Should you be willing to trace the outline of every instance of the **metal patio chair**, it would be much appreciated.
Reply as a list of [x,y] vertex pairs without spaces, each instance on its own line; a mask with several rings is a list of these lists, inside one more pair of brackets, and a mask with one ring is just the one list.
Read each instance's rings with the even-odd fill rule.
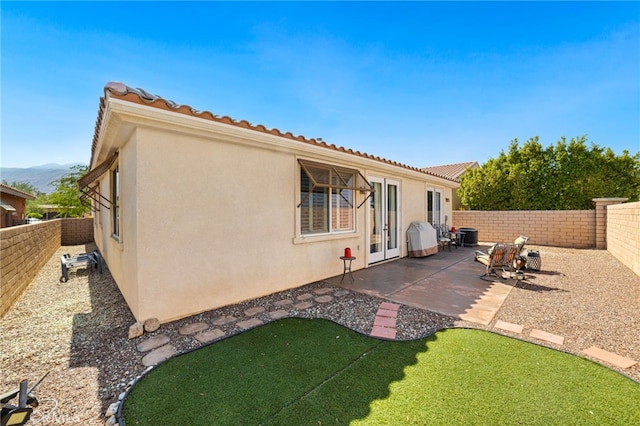
[[486,253],[479,251],[475,251],[475,261],[485,265],[485,272],[480,278],[487,280],[496,278],[505,280],[504,274],[508,272],[510,278],[515,278],[520,281],[525,279],[522,269],[525,263],[522,254],[523,248],[528,239],[526,236],[520,236],[511,244],[496,244]]
[[444,245],[448,246],[449,251],[451,251],[452,240],[447,230],[446,225],[432,225],[436,229],[438,245],[444,249]]

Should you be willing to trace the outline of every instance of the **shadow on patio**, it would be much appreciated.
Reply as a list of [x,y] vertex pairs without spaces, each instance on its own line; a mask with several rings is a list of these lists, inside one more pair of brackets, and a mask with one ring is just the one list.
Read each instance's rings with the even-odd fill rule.
[[434,255],[421,258],[406,257],[383,263],[353,272],[353,284],[347,275],[343,280],[341,275],[324,280],[328,283],[391,301],[482,324],[489,324],[514,285],[514,281],[490,282],[480,279],[484,266],[474,261],[474,254],[476,250],[486,251],[490,246],[475,246],[441,251]]

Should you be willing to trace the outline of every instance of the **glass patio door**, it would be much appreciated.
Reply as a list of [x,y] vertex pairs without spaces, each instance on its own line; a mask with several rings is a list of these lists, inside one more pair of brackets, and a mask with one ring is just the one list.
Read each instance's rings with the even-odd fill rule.
[[442,210],[443,191],[438,188],[427,189],[427,221],[433,225],[438,226],[443,223],[443,208]]
[[373,263],[400,256],[400,195],[399,182],[389,179],[373,177],[369,179],[374,189],[369,204],[369,263]]

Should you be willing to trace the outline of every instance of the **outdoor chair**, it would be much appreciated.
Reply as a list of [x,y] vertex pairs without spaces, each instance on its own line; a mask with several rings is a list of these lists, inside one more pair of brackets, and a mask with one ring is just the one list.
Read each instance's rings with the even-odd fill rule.
[[514,244],[518,246],[519,246],[520,250],[519,254],[521,254],[523,250],[524,246],[528,240],[528,237],[522,235],[515,239]]
[[526,279],[521,270],[524,265],[524,261],[521,254],[524,246],[528,239],[526,236],[520,236],[511,244],[496,244],[486,253],[479,251],[475,251],[475,261],[485,265],[485,273],[480,277],[483,279],[491,279],[493,278],[506,279],[503,273],[508,272],[510,277],[514,277],[517,279]]
[[448,247],[449,251],[451,251],[451,247],[452,241],[448,232],[446,225],[432,225],[436,230],[437,236],[438,246],[443,248],[446,244]]

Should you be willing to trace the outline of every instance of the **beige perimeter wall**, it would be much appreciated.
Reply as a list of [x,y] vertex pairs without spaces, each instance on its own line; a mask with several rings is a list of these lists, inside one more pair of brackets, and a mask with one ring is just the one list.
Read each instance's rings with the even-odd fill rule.
[[5,314],[25,290],[41,269],[61,245],[73,245],[89,243],[93,241],[93,232],[92,219],[56,219],[35,224],[25,225],[2,229],[0,231],[0,318]]
[[520,235],[529,236],[529,244],[574,248],[596,248],[596,210],[571,210],[569,211],[453,211],[453,225],[457,228],[468,227],[478,229],[478,241],[485,242],[511,242]]
[[637,274],[640,275],[640,202],[634,202],[607,206],[607,227],[606,234],[608,251],[619,260]]

